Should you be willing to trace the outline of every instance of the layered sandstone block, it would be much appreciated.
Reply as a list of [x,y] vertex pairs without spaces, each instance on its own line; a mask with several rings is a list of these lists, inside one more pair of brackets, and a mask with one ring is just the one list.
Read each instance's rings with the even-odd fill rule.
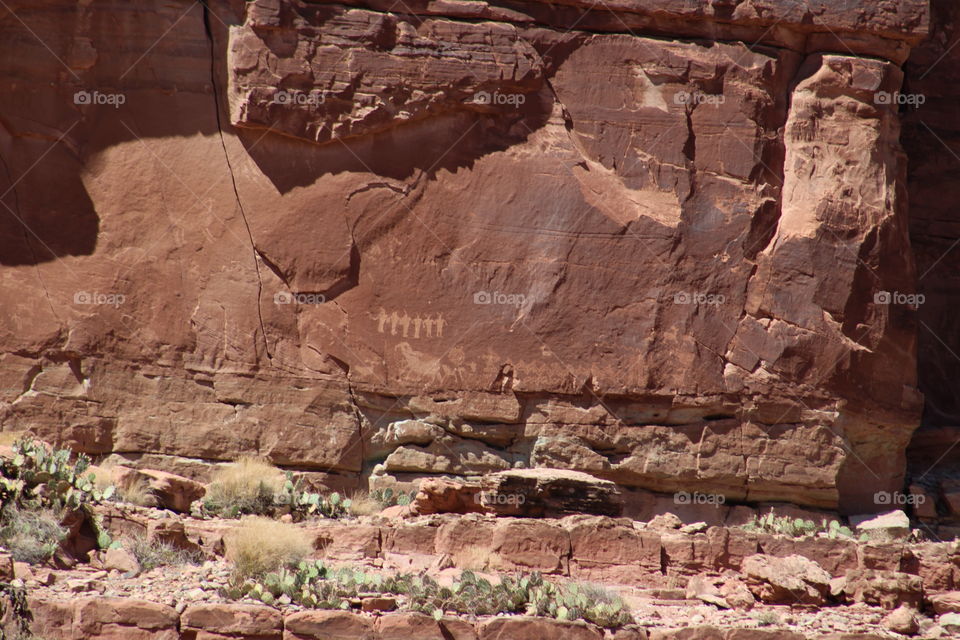
[[740,501],[780,500],[858,512],[878,509],[873,493],[902,487],[904,449],[919,420],[914,311],[884,302],[882,292],[912,293],[915,270],[907,233],[905,170],[897,108],[882,99],[903,84],[899,65],[928,29],[925,2],[780,3],[615,3],[602,13],[577,2],[413,3],[401,12],[374,1],[343,5],[298,1],[124,4],[106,0],[78,4],[11,2],[0,16],[1,75],[10,90],[0,93],[1,234],[0,424],[97,454],[117,453],[183,474],[194,461],[222,461],[253,452],[337,486],[407,482],[427,474],[470,475],[521,467],[567,468],[654,492],[705,492]]

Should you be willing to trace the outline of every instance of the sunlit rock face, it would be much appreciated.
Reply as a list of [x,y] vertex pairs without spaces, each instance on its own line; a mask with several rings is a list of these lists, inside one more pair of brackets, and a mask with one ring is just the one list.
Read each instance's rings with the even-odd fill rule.
[[920,420],[923,399],[917,388],[916,267],[909,234],[907,160],[901,142],[903,63],[928,32],[928,8],[922,0],[825,2],[615,2],[601,11],[581,2],[498,1],[335,4],[286,0],[136,3],[10,2],[0,17],[0,243],[0,424],[97,454],[113,454],[202,477],[209,462],[255,453],[337,488],[401,482],[432,474],[472,475],[520,467],[549,467],[588,472],[638,491],[718,494],[731,501],[781,501],[856,512],[880,510],[873,494],[903,488],[905,449]]

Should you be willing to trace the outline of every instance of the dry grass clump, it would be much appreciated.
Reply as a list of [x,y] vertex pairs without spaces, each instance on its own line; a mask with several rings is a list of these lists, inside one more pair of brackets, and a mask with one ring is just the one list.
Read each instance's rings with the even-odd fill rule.
[[358,516],[366,516],[376,514],[383,510],[383,505],[367,491],[358,491],[350,497],[351,502],[348,510],[351,515]]
[[261,576],[284,567],[290,567],[296,565],[313,551],[312,538],[308,532],[292,524],[261,517],[247,517],[242,520],[240,525],[225,537],[225,556],[234,566],[234,579],[240,582],[252,577]]
[[178,566],[190,564],[197,565],[202,561],[202,554],[197,551],[191,551],[177,548],[167,542],[154,540],[150,541],[143,536],[134,536],[123,539],[121,545],[133,554],[143,571],[148,571],[160,566]]
[[245,457],[221,468],[215,472],[209,485],[204,502],[205,507],[212,512],[235,517],[240,514],[264,514],[274,506],[276,496],[283,490],[286,478],[282,471],[263,459],[251,457]]
[[0,543],[9,550],[15,561],[33,564],[41,563],[52,557],[69,532],[61,525],[62,514],[55,510],[47,508],[27,510],[10,505],[3,510],[0,528]]
[[116,498],[120,501],[140,506],[151,507],[157,506],[157,501],[149,485],[149,480],[140,474],[128,472],[119,469],[115,462],[109,461],[99,466],[91,467],[89,471],[95,475],[94,484],[96,489],[103,491],[110,486],[116,486]]
[[6,431],[0,432],[0,446],[12,446],[19,440],[27,436],[27,430],[19,430],[17,431]]

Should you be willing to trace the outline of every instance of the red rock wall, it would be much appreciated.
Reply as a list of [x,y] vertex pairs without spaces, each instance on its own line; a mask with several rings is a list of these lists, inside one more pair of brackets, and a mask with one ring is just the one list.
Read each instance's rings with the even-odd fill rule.
[[956,391],[960,373],[960,317],[957,313],[956,293],[960,284],[960,248],[957,241],[960,235],[955,205],[960,194],[956,177],[960,166],[960,56],[957,27],[960,11],[956,3],[933,0],[930,37],[915,49],[905,67],[907,78],[903,91],[907,96],[919,96],[921,100],[903,107],[904,144],[909,154],[910,233],[917,264],[918,290],[925,298],[918,312],[919,384],[925,396],[923,425],[912,441],[910,452],[911,480],[925,485],[931,497],[941,497],[941,513],[960,519],[957,479],[942,481],[954,475],[960,459],[960,396]]
[[851,511],[876,510],[873,493],[902,487],[905,448],[920,418],[914,311],[877,300],[881,291],[913,295],[916,270],[908,232],[907,183],[898,109],[881,98],[901,88],[900,64],[928,30],[925,2],[621,2],[601,12],[574,2],[411,3],[401,12],[377,0],[346,5],[288,0],[187,3],[50,2],[10,2],[0,16],[0,194],[0,292],[0,423],[98,454],[115,452],[184,471],[201,462],[255,452],[338,485],[355,484],[372,471],[382,481],[432,473],[470,474],[521,465],[575,468],[651,491],[710,491],[743,501],[780,500]]

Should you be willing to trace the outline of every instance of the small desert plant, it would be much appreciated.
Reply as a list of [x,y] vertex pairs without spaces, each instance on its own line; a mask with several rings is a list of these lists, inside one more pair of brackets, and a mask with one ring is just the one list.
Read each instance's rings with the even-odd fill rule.
[[118,501],[145,507],[155,507],[157,503],[156,498],[150,488],[148,479],[136,472],[123,474],[112,462],[95,467],[91,467],[94,477],[93,481],[95,488],[106,494],[110,487],[114,487],[113,498]]
[[843,526],[836,520],[827,521],[825,518],[821,523],[821,528],[825,533],[828,538],[835,539],[842,537],[851,538],[856,534],[848,527]]
[[12,458],[0,459],[0,536],[26,562],[37,562],[48,559],[56,550],[67,533],[61,525],[65,516],[84,518],[93,525],[100,548],[106,548],[112,541],[93,512],[91,503],[112,499],[115,487],[97,488],[95,474],[89,473],[90,459],[82,454],[74,456],[70,450],[54,448],[28,437],[15,441]]
[[794,537],[801,537],[820,533],[830,538],[849,537],[855,536],[852,531],[835,520],[830,521],[823,519],[819,525],[812,520],[805,520],[800,518],[776,517],[772,510],[763,516],[754,516],[752,520],[742,527],[747,530],[775,534],[779,534]]
[[372,515],[380,512],[383,508],[382,504],[370,494],[359,490],[350,497],[350,502],[349,513],[354,516],[363,516]]
[[38,564],[51,558],[67,535],[66,529],[61,525],[62,517],[59,511],[49,508],[41,508],[29,510],[21,509],[15,506],[9,506],[3,511],[0,529],[0,542],[9,550],[15,561]]
[[75,456],[68,449],[52,449],[40,442],[30,439],[20,439],[13,446],[14,454],[12,458],[3,460],[0,466],[0,501],[4,505],[12,505],[29,509],[33,508],[76,509],[90,501],[108,500],[113,494],[112,486],[102,491],[94,486],[95,474],[85,475],[90,466],[90,459],[82,454]]
[[210,512],[227,517],[235,517],[245,514],[268,514],[276,506],[277,496],[284,490],[285,478],[283,472],[268,462],[261,459],[248,457],[243,458],[220,469],[214,474],[203,502],[204,507]]
[[617,628],[633,622],[632,616],[620,597],[599,587],[574,583],[559,585],[545,581],[539,573],[517,578],[503,577],[498,584],[464,570],[448,588],[427,575],[402,574],[385,575],[344,568],[333,570],[326,568],[321,561],[302,561],[295,570],[284,569],[264,575],[259,579],[236,583],[224,590],[224,596],[235,599],[246,596],[271,605],[283,598],[306,608],[349,609],[361,594],[389,594],[402,597],[402,609],[429,614],[440,620],[446,611],[474,615],[522,613],[566,620],[582,619],[607,628]]
[[177,548],[167,542],[159,541],[149,541],[142,536],[124,538],[121,543],[123,547],[131,552],[144,572],[160,566],[178,566],[190,564],[199,564],[201,557],[201,553]]
[[388,488],[374,490],[370,495],[377,502],[381,505],[381,509],[397,505],[405,506],[412,503],[416,495],[417,491],[415,490],[407,492],[401,491],[396,491],[392,488]]
[[302,490],[303,477],[294,479],[292,472],[286,472],[282,493],[277,496],[278,503],[288,506],[293,517],[297,519],[313,516],[321,516],[329,518],[341,518],[346,516],[350,511],[353,505],[352,500],[341,495],[337,492],[333,492],[326,496],[318,493]]
[[234,581],[240,582],[288,567],[295,566],[313,551],[312,539],[306,531],[292,524],[259,517],[249,517],[244,519],[238,527],[227,535],[225,539],[226,558],[234,564]]
[[759,613],[756,617],[758,626],[765,627],[778,625],[780,621],[778,616],[775,612],[768,610]]

